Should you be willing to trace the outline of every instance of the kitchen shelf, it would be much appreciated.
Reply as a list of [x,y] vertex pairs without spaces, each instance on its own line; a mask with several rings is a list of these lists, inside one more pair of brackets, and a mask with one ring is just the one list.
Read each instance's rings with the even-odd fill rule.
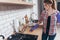
[[15,4],[20,5],[24,5],[27,6],[25,5],[29,6],[33,6],[33,3],[23,2],[25,1],[13,0],[0,0],[0,4]]

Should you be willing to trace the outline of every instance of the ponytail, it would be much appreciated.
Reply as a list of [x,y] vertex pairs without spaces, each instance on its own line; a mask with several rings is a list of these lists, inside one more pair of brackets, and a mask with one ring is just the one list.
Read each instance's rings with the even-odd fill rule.
[[53,9],[57,9],[56,1],[55,0],[51,0],[53,1],[52,6]]

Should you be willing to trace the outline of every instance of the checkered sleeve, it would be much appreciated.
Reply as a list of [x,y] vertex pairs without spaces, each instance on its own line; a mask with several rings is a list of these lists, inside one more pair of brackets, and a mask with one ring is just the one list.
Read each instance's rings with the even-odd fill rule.
[[42,12],[39,18],[39,22],[42,22],[43,20],[44,12]]

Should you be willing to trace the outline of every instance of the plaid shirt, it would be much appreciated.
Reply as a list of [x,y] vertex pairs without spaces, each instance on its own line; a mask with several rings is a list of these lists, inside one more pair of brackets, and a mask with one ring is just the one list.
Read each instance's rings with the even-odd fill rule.
[[[56,26],[57,22],[57,17],[56,16],[57,12],[51,15],[50,27],[49,31],[49,35],[53,35],[56,34],[57,24]],[[44,10],[41,15],[39,20],[42,21],[43,21],[43,32],[46,33],[46,32],[47,20],[48,16],[46,12]]]

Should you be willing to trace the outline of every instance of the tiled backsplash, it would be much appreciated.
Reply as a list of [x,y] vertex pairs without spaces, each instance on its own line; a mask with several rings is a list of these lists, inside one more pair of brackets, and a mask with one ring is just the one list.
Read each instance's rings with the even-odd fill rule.
[[[0,5],[0,34],[4,35],[5,37],[7,37],[12,34],[13,31],[13,29],[11,24],[13,23],[13,20],[16,20],[17,21],[18,20],[18,22],[16,22],[16,25],[15,26],[16,26],[16,29],[18,27],[18,22],[19,22],[19,20],[21,21],[20,19],[23,18],[27,14],[29,16],[30,13],[31,13],[31,8],[26,8],[26,9],[20,9],[20,6],[14,6],[13,5],[11,6],[11,5],[3,5],[4,4]],[[16,20],[16,19],[18,19]]]

